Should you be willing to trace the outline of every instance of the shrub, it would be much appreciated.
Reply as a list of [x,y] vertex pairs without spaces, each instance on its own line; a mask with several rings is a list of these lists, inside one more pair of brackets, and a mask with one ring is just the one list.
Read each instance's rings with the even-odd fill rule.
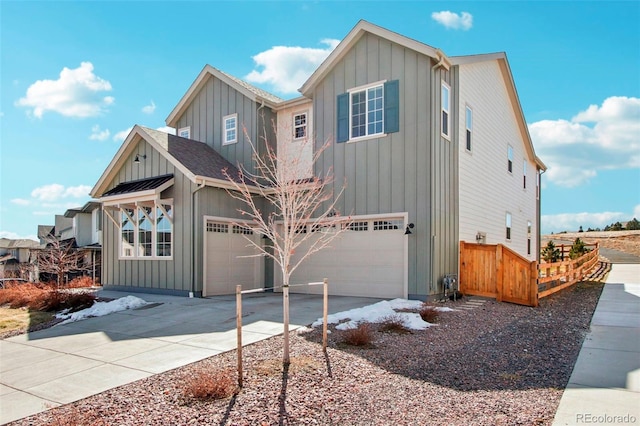
[[406,326],[404,321],[401,316],[396,314],[397,315],[391,315],[383,318],[379,328],[380,331],[385,332],[399,333],[400,334],[410,333],[410,330]]
[[71,292],[60,290],[53,290],[47,285],[39,285],[31,283],[26,283],[17,285],[11,285],[0,291],[0,305],[8,304],[12,308],[17,308],[26,307],[30,309],[42,311],[56,311],[69,308],[72,312],[92,306],[96,299],[95,295],[91,293],[77,292]]
[[184,386],[184,396],[194,398],[199,400],[218,399],[226,398],[232,395],[236,392],[236,386],[232,370],[224,370],[212,371],[200,370],[194,375],[187,379]]
[[97,285],[97,282],[92,279],[91,277],[87,276],[82,276],[74,279],[69,282],[65,287],[70,288],[84,288],[93,287]]
[[425,322],[432,323],[436,322],[439,316],[439,311],[433,306],[426,303],[423,303],[419,313],[421,317]]
[[368,345],[372,342],[373,338],[373,333],[371,325],[369,323],[363,322],[364,323],[359,323],[357,327],[345,330],[343,333],[343,342],[350,345],[357,346],[364,346]]
[[560,261],[562,257],[562,255],[560,251],[551,240],[547,244],[545,248],[543,249],[541,254],[543,259],[548,263],[552,263]]
[[589,251],[586,247],[584,242],[579,238],[576,238],[570,250],[569,255],[570,259],[576,259],[582,256],[588,252]]

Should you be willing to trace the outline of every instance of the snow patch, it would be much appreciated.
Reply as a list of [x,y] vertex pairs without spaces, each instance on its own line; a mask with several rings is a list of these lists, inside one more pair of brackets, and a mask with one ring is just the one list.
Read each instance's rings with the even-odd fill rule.
[[93,317],[98,317],[125,310],[138,308],[148,304],[149,303],[137,297],[129,295],[125,297],[106,302],[97,302],[87,309],[71,313],[67,313],[64,311],[56,314],[56,318],[63,319],[66,320],[59,324],[65,324]]
[[[424,305],[422,301],[399,299],[394,299],[389,301],[383,301],[363,307],[328,315],[327,320],[329,324],[339,324],[335,329],[344,330],[357,327],[358,323],[362,322],[379,323],[383,322],[385,318],[393,315],[398,316],[403,320],[406,327],[413,330],[423,330],[434,325],[423,320],[418,313],[410,312],[396,312],[396,310],[418,310]],[[323,322],[321,317],[312,324],[312,328],[321,326]],[[447,307],[436,307],[437,310],[444,312],[453,310]]]

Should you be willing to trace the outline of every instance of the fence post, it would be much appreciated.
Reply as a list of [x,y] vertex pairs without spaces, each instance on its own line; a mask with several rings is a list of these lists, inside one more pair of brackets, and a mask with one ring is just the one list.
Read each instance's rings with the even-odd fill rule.
[[496,299],[498,302],[502,302],[504,279],[503,249],[503,247],[501,244],[497,244],[496,247]]
[[324,277],[323,282],[323,351],[326,352],[327,348],[328,323],[328,279]]
[[238,385],[241,389],[243,386],[242,349],[242,302],[241,285],[236,285],[236,316],[237,338],[237,363]]
[[531,306],[535,307],[538,306],[538,266],[537,261],[533,261],[530,265],[530,272],[529,270],[530,276],[530,300]]

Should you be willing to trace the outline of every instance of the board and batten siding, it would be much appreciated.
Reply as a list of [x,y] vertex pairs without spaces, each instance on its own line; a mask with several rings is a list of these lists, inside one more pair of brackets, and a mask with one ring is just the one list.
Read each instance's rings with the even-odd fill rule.
[[[497,61],[492,60],[459,65],[460,90],[458,107],[460,143],[459,149],[460,167],[460,240],[474,243],[477,232],[486,232],[486,244],[503,244],[530,260],[536,260],[537,237],[536,164],[528,155],[518,127],[505,84]],[[465,106],[471,107],[473,114],[472,144],[471,151],[466,150]],[[507,153],[509,145],[513,147],[513,170],[510,174],[507,169]],[[506,212],[512,215],[511,240],[506,239]],[[531,254],[527,254],[527,221],[531,221]],[[523,189],[523,162],[526,158],[527,164],[527,188]]]
[[[125,290],[133,288],[139,292],[155,292],[171,294],[186,295],[191,291],[191,264],[192,258],[190,193],[196,186],[179,171],[163,156],[144,140],[140,139],[135,150],[126,159],[117,176],[107,185],[110,189],[123,182],[169,174],[174,174],[174,185],[163,192],[162,198],[173,198],[173,221],[172,260],[156,260],[120,259],[120,231],[108,217],[103,217],[103,253],[102,282],[104,286]],[[146,158],[138,163],[134,163],[135,154],[146,155]],[[114,218],[119,219],[117,213]]]
[[[450,242],[455,227],[447,224],[456,189],[440,181],[439,187],[432,185],[433,173],[431,168],[436,159],[445,175],[436,175],[443,180],[456,171],[451,149],[434,150],[432,146],[434,135],[434,121],[439,115],[440,78],[432,76],[432,68],[435,63],[431,58],[368,32],[356,42],[313,89],[313,119],[315,124],[316,148],[329,138],[334,141],[315,164],[315,175],[322,175],[332,169],[335,177],[334,194],[338,194],[344,181],[347,186],[337,207],[342,215],[357,215],[408,212],[408,221],[416,225],[408,237],[408,292],[410,297],[421,297],[438,292],[435,278],[447,273],[456,271],[457,249],[432,262],[432,227],[437,225],[440,240]],[[350,89],[384,80],[399,80],[400,127],[398,132],[388,134],[383,137],[356,142],[336,143],[336,97]],[[435,197],[430,193],[434,190],[452,193]],[[434,213],[439,211],[437,223],[431,223]],[[433,111],[435,103],[439,109]]]
[[[313,105],[310,99],[307,103],[281,109],[277,112],[277,149],[279,156],[278,169],[283,166],[282,161],[288,162],[288,166],[296,169],[295,178],[300,179],[308,178],[313,176],[313,157],[314,139],[315,135],[313,129]],[[305,138],[297,140],[294,139],[294,116],[303,113],[307,113],[307,134]]]
[[[190,138],[207,144],[219,153],[232,164],[236,165],[240,164],[247,170],[253,171],[252,151],[248,138],[257,146],[260,152],[265,141],[261,137],[266,132],[269,143],[275,143],[275,131],[273,127],[276,115],[270,108],[258,104],[216,77],[210,75],[202,88],[195,96],[184,112],[178,119],[178,128],[189,127],[191,133]],[[237,113],[237,143],[222,145],[223,117]],[[245,135],[245,127],[248,135]]]

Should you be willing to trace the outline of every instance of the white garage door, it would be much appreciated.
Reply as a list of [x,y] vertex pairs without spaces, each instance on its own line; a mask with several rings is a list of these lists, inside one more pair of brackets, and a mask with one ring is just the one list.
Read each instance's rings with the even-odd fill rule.
[[242,285],[243,290],[257,288],[261,288],[263,284],[263,257],[242,257],[257,253],[252,247],[248,247],[249,243],[245,237],[249,237],[259,242],[259,235],[255,234],[251,229],[238,226],[225,221],[207,221],[205,233],[204,268],[204,296],[235,294],[236,285]]
[[[404,220],[400,218],[354,219],[348,230],[343,233],[326,248],[307,259],[292,275],[291,284],[323,281],[325,277],[329,279],[329,294],[336,295],[388,298],[408,297],[405,277],[407,249],[406,238],[404,234]],[[291,292],[321,293],[321,286],[305,287],[291,287]],[[281,274],[276,274],[276,286],[281,280]],[[299,253],[305,253],[304,247],[295,250]]]

